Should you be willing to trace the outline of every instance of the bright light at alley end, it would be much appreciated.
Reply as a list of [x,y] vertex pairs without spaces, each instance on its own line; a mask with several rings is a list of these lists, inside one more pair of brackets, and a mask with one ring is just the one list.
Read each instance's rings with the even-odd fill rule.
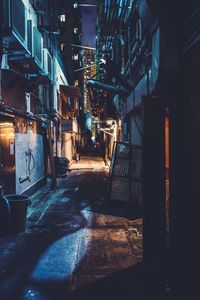
[[78,3],[76,1],[73,5],[74,8],[78,8]]

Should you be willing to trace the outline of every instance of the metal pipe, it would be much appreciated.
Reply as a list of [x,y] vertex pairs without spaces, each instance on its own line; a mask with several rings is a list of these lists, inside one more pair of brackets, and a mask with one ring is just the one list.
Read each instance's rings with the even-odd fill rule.
[[97,7],[97,4],[79,4],[80,7]]
[[[88,69],[94,66],[96,66],[96,64],[90,64],[89,66],[80,68],[73,71],[76,72],[83,70]],[[104,62],[100,62],[99,65],[102,64],[106,64]]]
[[100,127],[100,131],[101,131],[109,135],[114,136],[115,136],[115,135],[101,128]]
[[107,84],[101,82],[96,80],[90,80],[92,79],[88,80],[87,79],[86,85],[89,87],[99,88],[105,90],[110,91],[116,94],[121,94],[128,95],[129,93],[129,91],[121,87],[122,88],[118,87],[117,87]]
[[129,65],[129,72],[128,73],[130,81],[131,79],[131,74],[132,76],[131,72],[132,74],[131,70],[132,72],[131,67],[132,67],[131,64],[131,45],[130,30],[130,25],[128,22],[128,49],[129,61],[128,59]]
[[72,47],[82,48],[83,49],[92,50],[96,51],[96,48],[92,47],[86,46],[81,45],[71,44]]

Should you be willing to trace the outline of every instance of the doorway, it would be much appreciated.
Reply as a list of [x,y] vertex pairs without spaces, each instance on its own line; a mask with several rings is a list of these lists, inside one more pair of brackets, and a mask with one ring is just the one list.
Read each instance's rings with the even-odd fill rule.
[[2,181],[4,185],[4,190],[5,194],[15,193],[15,135],[13,123],[9,121],[0,121],[0,181]]

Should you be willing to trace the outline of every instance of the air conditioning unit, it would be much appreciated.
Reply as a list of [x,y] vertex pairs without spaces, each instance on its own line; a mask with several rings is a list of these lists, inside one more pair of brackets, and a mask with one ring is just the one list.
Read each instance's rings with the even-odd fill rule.
[[27,49],[27,18],[28,10],[24,3],[24,1],[20,0],[3,0],[3,37],[8,44],[9,45],[10,45],[14,52],[15,48],[19,50],[19,44],[24,47],[23,48]]
[[32,58],[39,68],[42,69],[43,65],[43,40],[42,36],[37,27],[30,18],[28,21],[27,19],[27,46],[28,50],[30,53]]
[[44,75],[48,76],[51,80],[52,78],[52,58],[48,50],[49,49],[44,48],[43,51],[43,67]]
[[27,47],[30,53],[32,54],[33,48],[33,31],[32,33],[33,29],[32,20],[27,20]]
[[31,55],[31,58],[34,64],[32,65],[38,69],[42,69],[39,71],[42,71],[43,65],[43,38],[37,26],[37,16],[35,11],[31,5],[29,5],[29,13],[27,23],[27,47]]
[[42,70],[43,64],[43,50],[42,52],[43,46],[43,39],[41,34],[36,26],[31,27],[33,28],[32,35],[33,33],[32,40],[32,54],[35,61]]
[[44,48],[47,48],[50,52],[50,50],[52,47],[52,43],[51,38],[50,38],[48,33],[44,32],[43,35],[43,44]]

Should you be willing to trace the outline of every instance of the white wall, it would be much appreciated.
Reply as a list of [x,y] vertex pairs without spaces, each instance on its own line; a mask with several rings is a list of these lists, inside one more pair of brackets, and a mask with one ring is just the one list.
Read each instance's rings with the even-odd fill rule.
[[73,154],[72,151],[72,134],[67,132],[63,133],[63,143],[62,156],[64,156],[69,160],[71,161],[72,159]]
[[54,55],[53,62],[53,73],[54,77],[53,86],[53,99],[54,97],[53,103],[53,107],[57,112],[58,99],[57,94],[58,94],[60,89],[60,85],[68,85],[68,83],[67,79],[64,74],[62,69],[56,57]]
[[[30,187],[35,183],[44,177],[44,167],[43,144],[43,139],[42,135],[34,133],[30,129],[27,133],[15,133],[15,146],[16,152],[15,150],[16,172],[16,194],[20,194]],[[25,152],[29,149],[31,149],[35,161],[35,165],[31,173],[28,169],[28,158]],[[26,181],[22,183],[18,182],[20,177],[25,177],[29,175],[30,181]],[[33,160],[32,158],[30,167],[33,168]]]

